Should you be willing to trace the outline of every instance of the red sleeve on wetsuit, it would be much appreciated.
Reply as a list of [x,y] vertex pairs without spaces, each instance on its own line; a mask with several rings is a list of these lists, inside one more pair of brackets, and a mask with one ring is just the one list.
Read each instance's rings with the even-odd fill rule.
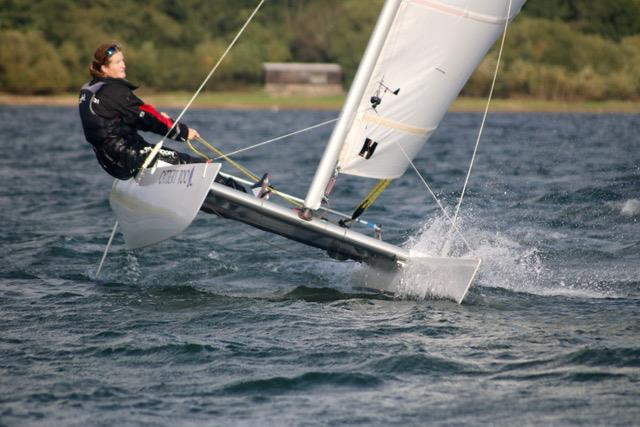
[[173,121],[169,118],[164,116],[153,106],[149,104],[144,104],[139,106],[140,110],[151,115],[166,126],[168,131],[173,125]]

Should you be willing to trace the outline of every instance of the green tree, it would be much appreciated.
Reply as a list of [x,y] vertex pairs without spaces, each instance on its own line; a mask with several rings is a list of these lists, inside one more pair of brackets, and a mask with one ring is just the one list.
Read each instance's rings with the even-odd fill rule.
[[56,49],[37,31],[31,31],[24,33],[12,30],[0,31],[0,46],[4,47],[0,51],[0,91],[30,94],[45,94],[61,92],[67,88],[69,83],[69,75],[62,62]]
[[339,14],[335,19],[335,23],[329,36],[330,44],[330,59],[340,64],[343,69],[345,86],[350,85],[375,25],[383,3],[381,0],[362,2],[358,0],[349,0],[344,2]]
[[[117,40],[124,46],[130,79],[150,89],[167,90],[194,90],[214,64],[257,4],[259,0],[109,0],[0,0],[0,32],[3,38],[0,47],[0,90],[21,93],[49,93],[62,90],[75,91],[88,77],[87,69],[95,48],[104,41]],[[510,27],[504,53],[502,70],[496,88],[496,96],[532,96],[556,99],[617,97],[626,99],[640,97],[640,0],[528,0],[519,16]],[[343,67],[345,87],[351,83],[384,0],[268,0],[210,83],[208,89],[260,83],[262,61],[284,61],[337,62]],[[496,52],[495,46],[462,92],[473,95],[486,95],[495,64]]]

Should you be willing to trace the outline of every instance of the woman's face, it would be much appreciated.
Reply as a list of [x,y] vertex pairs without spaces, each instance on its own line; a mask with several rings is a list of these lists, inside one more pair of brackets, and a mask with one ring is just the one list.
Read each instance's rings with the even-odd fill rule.
[[110,58],[107,64],[101,66],[101,70],[107,77],[116,78],[126,78],[126,73],[125,71],[126,67],[123,54],[121,51],[117,51]]

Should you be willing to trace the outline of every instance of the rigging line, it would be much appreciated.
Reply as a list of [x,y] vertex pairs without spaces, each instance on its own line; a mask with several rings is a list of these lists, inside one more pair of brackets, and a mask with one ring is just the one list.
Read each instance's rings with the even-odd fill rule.
[[[330,214],[346,219],[352,219],[351,215],[335,210],[329,208],[325,206],[322,206],[318,209]],[[241,183],[247,185],[251,185],[254,183],[245,179],[222,172],[219,172],[219,175],[232,178]],[[283,192],[279,192],[280,194],[285,196],[296,202],[298,202],[298,206],[301,206],[304,201],[303,199],[294,196]],[[358,223],[371,228],[378,226],[379,225],[359,218],[357,218],[354,220]]]
[[[196,139],[201,143],[220,156],[218,157],[226,160],[235,167],[248,177],[252,179],[254,182],[258,182],[259,178],[249,170],[233,160],[228,158],[223,152],[212,145],[205,140],[201,136]],[[274,194],[289,202],[291,204],[298,207],[302,206],[302,204],[292,199],[285,193],[276,190],[273,186],[269,185],[268,188]]]
[[422,175],[418,170],[415,165],[406,153],[400,144],[396,142],[396,143],[420,179],[436,202],[438,206],[449,221],[453,230],[459,235],[467,247],[469,251],[473,250],[470,245],[448,213],[440,201],[426,181]]
[[[245,184],[251,184],[259,180],[257,176],[234,160],[228,158],[227,155],[205,140],[201,136],[196,139],[215,153],[220,155],[217,159],[223,159],[228,161],[229,163],[248,177],[254,181],[248,181],[220,172],[221,175],[233,178],[240,181]],[[322,206],[320,209],[332,214],[353,220],[361,224],[371,228],[377,228],[381,227],[377,224],[342,213]],[[303,200],[286,193],[279,191],[272,186],[268,186],[272,193],[278,196],[292,205],[299,207],[303,206]],[[196,149],[193,145],[189,144],[190,148],[195,152],[207,159],[209,158]],[[386,188],[387,183],[380,191],[380,192]],[[381,181],[376,188],[382,184]]]
[[[470,177],[485,124],[486,119],[494,90],[500,65],[502,55],[511,13],[512,4],[512,0],[509,0],[508,10],[506,16],[504,29],[492,82],[481,124],[476,141],[466,177],[461,194],[454,213],[452,228],[456,224],[461,206],[468,184]],[[448,238],[443,246],[441,254],[444,255],[449,251],[450,241],[452,229],[450,229]]]
[[340,118],[335,118],[330,120],[310,126],[306,128],[295,131],[287,134],[264,141],[245,148],[240,149],[226,154],[226,155],[218,157],[212,160],[217,160],[221,159],[225,157],[229,157],[258,147],[264,145],[304,132],[320,127],[336,122]]
[[161,140],[156,144],[151,152],[144,161],[141,171],[147,168],[162,147],[164,140],[175,127],[204,87],[229,52],[263,4],[265,0],[261,0],[234,38],[217,62],[203,81],[192,97],[174,122],[172,126]]
[[118,221],[116,221],[113,228],[106,247],[104,251],[96,273],[95,278],[97,280],[100,273],[110,247],[119,224],[118,225]]
[[259,177],[246,168],[241,165],[237,162],[233,160],[228,158],[222,151],[206,141],[203,137],[197,137],[198,142],[199,142],[220,156],[216,159],[222,159],[226,160],[233,166],[249,178],[255,183],[255,182],[259,181]]
[[187,141],[187,144],[191,150],[206,161],[208,162],[212,160],[211,159],[203,153],[194,147],[191,141]]

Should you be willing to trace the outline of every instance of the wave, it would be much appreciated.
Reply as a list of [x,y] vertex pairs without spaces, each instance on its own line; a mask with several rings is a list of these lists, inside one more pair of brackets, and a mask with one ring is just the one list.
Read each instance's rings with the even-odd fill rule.
[[368,293],[370,292],[354,293],[342,292],[334,288],[324,287],[317,288],[304,286],[299,286],[285,294],[279,299],[290,300],[303,300],[309,302],[330,302],[351,299],[358,299],[362,298],[373,299],[392,299],[390,297],[380,293]]
[[353,372],[310,372],[292,377],[284,377],[280,376],[256,380],[242,381],[225,387],[223,392],[234,394],[262,394],[266,392],[270,394],[285,393],[292,391],[306,391],[321,387],[334,387],[355,388],[359,389],[376,387],[382,384],[383,381],[377,376],[363,373]]
[[547,381],[556,381],[566,384],[570,382],[600,382],[612,379],[626,378],[630,379],[636,376],[634,369],[640,367],[640,349],[627,347],[621,348],[597,348],[587,347],[549,358],[539,359],[503,365],[496,373],[491,375],[493,380],[534,381],[543,379]]
[[605,367],[628,368],[640,368],[640,348],[634,348],[626,347],[624,348],[586,348],[570,353],[563,358],[565,363],[572,365],[577,365],[593,367]]
[[[101,345],[85,346],[79,351],[61,350],[56,353],[57,357],[62,357],[81,354],[85,357],[89,356],[102,357],[144,357],[149,360],[171,360],[177,363],[189,361],[180,359],[187,358],[198,357],[202,354],[218,352],[220,350],[213,345],[189,342],[179,343],[170,343],[152,346],[142,347],[135,341],[110,345]],[[107,334],[107,336],[98,337],[94,335],[89,341],[93,342],[98,341],[107,342],[118,339]]]
[[371,368],[376,372],[380,374],[401,375],[457,375],[463,373],[468,373],[471,366],[443,358],[425,355],[426,354],[408,354],[406,355],[390,356],[376,361],[370,364]]

